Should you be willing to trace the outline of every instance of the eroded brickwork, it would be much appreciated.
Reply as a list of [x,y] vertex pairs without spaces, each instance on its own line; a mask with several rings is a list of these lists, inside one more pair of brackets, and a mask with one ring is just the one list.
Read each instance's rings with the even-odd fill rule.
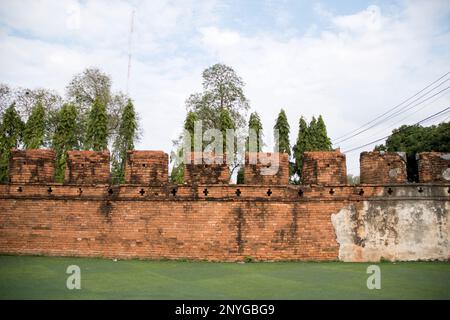
[[430,182],[450,182],[450,153],[434,152],[424,152],[418,154],[419,182],[429,183]]
[[168,155],[162,151],[127,151],[127,160],[125,168],[125,182],[130,184],[157,185],[163,184],[168,182]]
[[53,150],[41,149],[34,149],[22,150],[12,149],[9,164],[9,174],[10,182],[15,183],[29,183],[50,182],[54,181],[55,152]]
[[360,154],[360,182],[363,184],[373,184],[396,183],[407,183],[406,157],[404,153],[376,151],[378,152],[364,152]]
[[191,162],[185,164],[184,177],[184,181],[189,184],[228,184],[230,180],[230,171],[225,158],[221,155],[216,155],[208,153],[192,152],[190,158]]
[[334,151],[318,151],[306,152],[303,154],[302,181],[305,184],[319,184],[324,185],[347,184],[346,158],[344,153],[343,155],[339,150]]
[[103,151],[99,152],[95,151],[74,151],[67,151],[67,157],[64,182],[68,184],[108,184],[110,181],[110,155],[108,151]]
[[246,153],[245,157],[244,178],[244,184],[267,185],[287,185],[289,182],[289,159],[287,153]]

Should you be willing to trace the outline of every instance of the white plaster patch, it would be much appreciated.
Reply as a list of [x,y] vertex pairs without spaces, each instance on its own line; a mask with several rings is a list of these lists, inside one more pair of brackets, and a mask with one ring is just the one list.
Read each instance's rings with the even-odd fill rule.
[[450,258],[450,251],[449,236],[450,232],[449,217],[450,202],[418,200],[418,201],[394,201],[387,204],[373,201],[366,201],[362,204],[362,208],[358,210],[355,205],[347,206],[331,216],[332,222],[339,245],[339,260],[344,261],[378,261],[382,258],[389,260],[445,260]]

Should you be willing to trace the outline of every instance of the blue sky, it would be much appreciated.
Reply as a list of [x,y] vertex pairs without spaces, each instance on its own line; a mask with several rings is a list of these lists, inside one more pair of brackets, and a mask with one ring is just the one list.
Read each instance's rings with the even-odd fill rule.
[[[185,115],[184,101],[190,94],[201,90],[201,71],[219,61],[232,66],[246,83],[245,92],[250,101],[252,110],[258,111],[262,119],[266,137],[269,147],[275,118],[281,107],[285,109],[291,126],[291,144],[296,140],[299,116],[311,117],[323,114],[331,138],[337,137],[362,124],[417,92],[450,69],[450,1],[218,1],[161,1],[77,0],[53,1],[0,0],[0,83],[30,88],[43,87],[57,90],[61,95],[73,75],[90,66],[99,67],[112,77],[114,90],[126,91],[128,33],[131,11],[136,10],[132,44],[132,60],[130,93],[141,116],[143,135],[138,148],[171,151],[171,139],[177,136]],[[387,122],[338,146],[345,150],[385,135],[393,128]],[[407,118],[408,124],[418,121],[450,104],[450,98],[445,93]],[[359,151],[347,155],[349,172],[358,173]]]

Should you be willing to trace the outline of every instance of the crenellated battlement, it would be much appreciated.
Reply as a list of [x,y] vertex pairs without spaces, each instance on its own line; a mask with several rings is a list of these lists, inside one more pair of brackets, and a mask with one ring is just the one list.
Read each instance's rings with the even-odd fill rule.
[[[13,149],[11,153],[9,171],[10,183],[41,183],[54,182],[55,166],[55,151],[46,149],[20,150]],[[74,150],[67,152],[67,162],[65,173],[64,183],[77,185],[96,184],[111,184],[110,161],[109,151],[80,151]],[[376,184],[380,185],[403,184],[407,183],[406,157],[404,153],[390,152],[363,152],[360,156],[360,178],[361,184]],[[305,152],[303,156],[302,179],[304,185],[347,185],[346,157],[338,150],[336,151],[323,151]],[[168,172],[168,155],[162,151],[142,151],[135,150],[128,151],[125,169],[125,183],[137,185],[169,185]],[[246,153],[244,169],[244,183],[250,185],[289,185],[289,158],[287,154],[279,153]],[[230,178],[230,171],[225,157],[192,152],[191,161],[185,164],[184,180],[188,184],[213,184],[228,185]],[[450,181],[450,153],[426,152],[417,154],[419,183],[445,183]]]

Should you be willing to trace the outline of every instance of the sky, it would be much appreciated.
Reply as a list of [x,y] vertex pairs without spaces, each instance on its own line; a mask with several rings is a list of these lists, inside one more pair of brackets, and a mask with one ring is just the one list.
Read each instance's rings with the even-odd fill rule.
[[[361,126],[415,94],[450,70],[450,1],[344,1],[303,1],[299,0],[233,1],[168,1],[70,0],[64,1],[0,0],[0,82],[15,87],[54,89],[64,96],[65,87],[73,76],[88,67],[97,67],[111,76],[114,90],[127,91],[127,74],[131,12],[135,11],[131,47],[131,70],[128,89],[140,117],[143,134],[135,149],[171,151],[173,139],[179,135],[186,112],[185,101],[189,95],[202,90],[201,71],[216,63],[224,63],[232,67],[245,82],[244,92],[250,101],[251,111],[257,111],[262,119],[265,138],[270,148],[275,120],[281,108],[286,111],[291,130],[291,144],[295,143],[300,115],[308,120],[322,114],[331,138],[342,151],[349,150],[385,136],[401,124],[412,124],[450,106],[450,94],[446,90],[422,104],[339,144],[339,137]],[[348,173],[359,175],[359,152],[373,149],[374,143],[363,148],[346,153]],[[423,124],[429,125],[449,120],[444,116]],[[449,81],[437,88],[436,92],[449,86]]]

